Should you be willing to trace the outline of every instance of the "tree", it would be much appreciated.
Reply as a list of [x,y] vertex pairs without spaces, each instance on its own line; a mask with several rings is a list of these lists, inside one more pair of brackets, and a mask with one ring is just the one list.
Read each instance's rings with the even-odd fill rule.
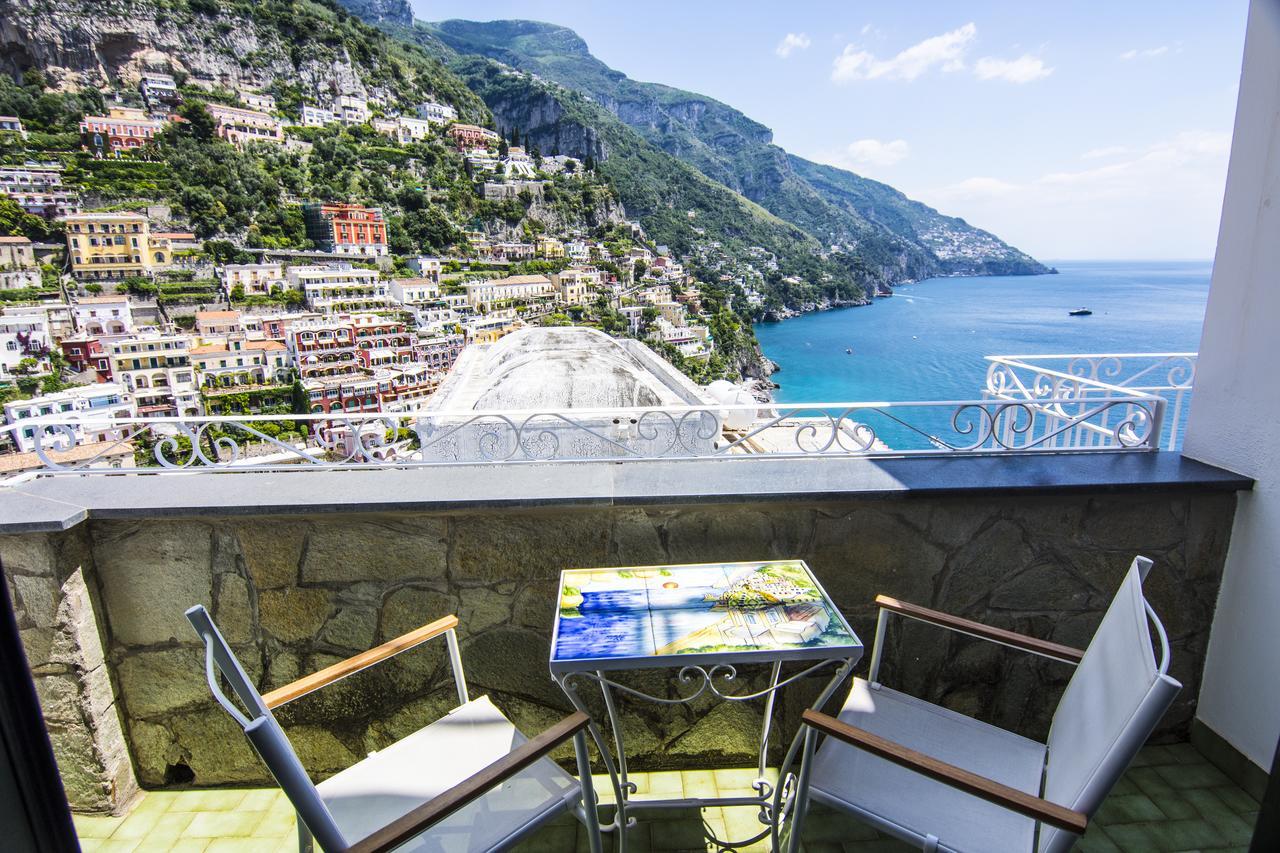
[[518,130],[516,127],[512,127],[510,137],[510,142],[511,146],[520,146],[520,135]]
[[28,213],[9,197],[0,197],[0,235],[11,236],[9,235],[24,236],[34,241],[42,241],[48,238],[52,233],[49,223],[37,216]]
[[95,295],[101,294],[104,289],[102,285],[96,282],[92,282],[85,285],[85,288],[88,293]]
[[644,277],[648,270],[647,264],[642,260],[638,260],[634,263],[633,270],[633,276],[635,281],[638,281]]
[[191,99],[186,101],[178,107],[177,114],[187,121],[179,125],[182,132],[198,140],[207,142],[214,140],[216,128],[212,117],[206,107],[206,103],[199,99]]
[[310,413],[310,403],[309,398],[300,380],[296,376],[291,384],[290,399],[291,410],[293,414],[304,415]]

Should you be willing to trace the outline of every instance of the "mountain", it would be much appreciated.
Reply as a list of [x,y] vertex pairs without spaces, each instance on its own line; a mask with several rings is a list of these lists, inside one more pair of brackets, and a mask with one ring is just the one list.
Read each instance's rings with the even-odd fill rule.
[[1049,271],[1031,257],[961,219],[945,216],[889,187],[847,171],[807,161],[773,144],[771,130],[727,105],[706,96],[658,84],[635,81],[592,56],[585,42],[568,28],[532,21],[478,22],[451,20],[418,26],[458,52],[482,55],[585,94],[653,145],[691,165],[711,179],[731,189],[814,237],[822,245],[876,257],[882,267],[886,252],[896,258],[902,279],[935,274],[1035,274]]

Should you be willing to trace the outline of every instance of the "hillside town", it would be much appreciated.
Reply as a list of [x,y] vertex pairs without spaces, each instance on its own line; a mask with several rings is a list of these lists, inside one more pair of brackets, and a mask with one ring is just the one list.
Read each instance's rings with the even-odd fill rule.
[[[623,220],[531,234],[524,241],[496,235],[479,222],[445,255],[393,252],[382,207],[331,199],[288,199],[303,219],[307,248],[281,248],[205,238],[175,227],[175,211],[161,203],[91,207],[66,179],[63,161],[0,165],[0,195],[65,239],[40,242],[21,235],[0,236],[0,391],[6,425],[56,415],[149,418],[237,415],[409,412],[425,404],[467,346],[493,342],[523,327],[583,325],[643,341],[679,365],[705,364],[716,350],[697,281],[667,247],[650,243],[639,223]],[[286,116],[269,93],[241,91],[238,105],[202,104],[216,137],[242,150],[259,151],[265,146],[308,148],[298,129],[344,124],[383,134],[391,146],[436,141],[460,154],[477,197],[492,202],[539,199],[557,176],[585,173],[591,165],[569,157],[528,151],[490,129],[460,122],[453,107],[433,102],[418,104],[413,115],[393,114],[370,99],[349,94]],[[182,99],[173,76],[147,72],[137,86],[143,106],[116,105],[79,121],[81,152],[96,161],[144,160],[166,130],[192,120],[173,111]],[[10,428],[0,442],[6,472],[33,467],[39,430]],[[26,134],[18,117],[0,117],[0,133]],[[701,262],[717,270],[715,243],[698,247]],[[118,438],[118,430],[77,437],[77,444]],[[749,289],[742,307],[759,303]]]

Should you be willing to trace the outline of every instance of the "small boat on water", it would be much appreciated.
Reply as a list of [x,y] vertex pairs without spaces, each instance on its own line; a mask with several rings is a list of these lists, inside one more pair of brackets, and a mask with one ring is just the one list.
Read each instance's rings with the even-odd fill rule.
[[1069,316],[1087,316],[1093,313],[1089,308],[1081,307],[1076,309],[1069,312]]
[[845,354],[853,354],[853,350],[850,348],[846,348],[845,352],[847,353]]

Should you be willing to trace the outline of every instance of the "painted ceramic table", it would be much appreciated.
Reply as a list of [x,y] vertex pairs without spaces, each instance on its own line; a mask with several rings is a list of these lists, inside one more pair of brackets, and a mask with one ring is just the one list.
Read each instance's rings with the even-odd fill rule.
[[[688,806],[758,806],[763,830],[753,838],[734,841],[714,839],[722,847],[730,848],[758,841],[773,832],[775,844],[794,780],[781,778],[775,786],[764,778],[775,694],[789,683],[827,669],[833,674],[814,706],[824,705],[861,657],[864,647],[802,560],[758,562],[566,570],[562,572],[550,661],[550,672],[577,709],[590,713],[577,691],[580,684],[593,681],[601,690],[612,736],[610,745],[595,721],[591,730],[612,780],[618,807],[611,830],[618,834],[620,850],[624,851],[628,810]],[[686,704],[705,694],[727,701],[764,701],[755,796],[685,799],[631,800],[636,786],[628,781],[626,752],[614,694],[618,692],[660,704]],[[653,696],[622,684],[605,674],[638,669],[672,669],[677,685],[676,696]],[[735,693],[739,666],[752,664],[767,666],[771,675],[765,689]],[[796,739],[783,766],[788,768],[800,741]],[[797,671],[782,677],[783,664],[793,662]]]

